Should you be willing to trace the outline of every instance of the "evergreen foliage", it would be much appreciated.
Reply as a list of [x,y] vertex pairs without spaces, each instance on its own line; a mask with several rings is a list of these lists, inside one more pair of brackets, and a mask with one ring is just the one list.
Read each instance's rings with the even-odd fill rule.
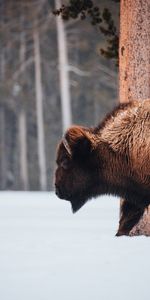
[[[107,58],[112,59],[116,59],[118,65],[118,55],[119,41],[118,32],[110,11],[108,8],[101,9],[98,5],[94,3],[96,1],[88,0],[69,0],[68,5],[63,5],[58,9],[54,10],[53,12],[55,16],[61,15],[64,21],[65,20],[66,21],[72,18],[73,19],[79,18],[83,20],[87,19],[93,25],[98,27],[101,33],[105,35],[106,36],[108,45],[106,49],[101,48],[100,50],[101,54]],[[114,2],[121,2],[118,0],[111,0]]]

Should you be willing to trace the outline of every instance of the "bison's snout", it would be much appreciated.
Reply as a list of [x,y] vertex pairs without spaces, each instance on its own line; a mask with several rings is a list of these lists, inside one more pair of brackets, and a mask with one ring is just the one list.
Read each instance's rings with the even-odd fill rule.
[[74,213],[78,211],[86,202],[86,199],[78,197],[77,195],[73,197],[71,194],[67,193],[67,191],[59,185],[55,184],[55,192],[57,196],[61,199],[65,200],[70,201],[72,209],[73,214]]
[[61,189],[58,185],[55,185],[55,192],[58,197],[62,199],[64,199],[64,197],[63,193]]
[[55,186],[55,192],[56,194],[60,199],[69,200],[70,198],[68,194],[64,189],[65,188],[60,187],[62,186],[56,185]]

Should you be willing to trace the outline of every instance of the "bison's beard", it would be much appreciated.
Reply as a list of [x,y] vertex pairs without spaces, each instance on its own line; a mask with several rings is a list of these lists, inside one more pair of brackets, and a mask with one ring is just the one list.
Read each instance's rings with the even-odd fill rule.
[[77,199],[68,200],[71,202],[72,212],[75,213],[88,201],[85,199],[75,198]]
[[73,214],[74,213],[75,213],[87,202],[86,197],[84,197],[80,195],[76,194],[77,195],[72,195],[67,192],[63,190],[63,191],[59,188],[60,189],[56,188],[55,193],[56,191],[56,194],[59,198],[70,202],[71,204]]

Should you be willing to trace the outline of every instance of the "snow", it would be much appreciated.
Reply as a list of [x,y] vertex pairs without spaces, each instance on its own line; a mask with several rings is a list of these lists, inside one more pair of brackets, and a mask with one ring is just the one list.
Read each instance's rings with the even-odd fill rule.
[[141,300],[149,300],[149,276],[150,264],[149,260],[150,244],[150,239],[145,237],[115,237],[118,224],[119,199],[110,197],[102,197],[93,200],[88,203],[77,213],[72,215],[69,202],[58,199],[53,193],[27,192],[0,192],[0,300],[7,300],[107,300],[128,300],[132,299]]

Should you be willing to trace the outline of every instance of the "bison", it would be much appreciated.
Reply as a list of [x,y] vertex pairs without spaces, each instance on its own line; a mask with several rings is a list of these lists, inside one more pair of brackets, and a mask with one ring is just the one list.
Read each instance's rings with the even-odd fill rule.
[[116,195],[126,200],[123,203],[119,229],[117,235],[128,234],[132,228],[139,220],[150,203],[150,99],[142,101],[133,101],[129,103],[119,105],[109,114],[105,118],[97,127],[89,128],[78,126],[73,126],[67,130],[64,136],[60,142],[57,149],[57,156],[56,160],[57,166],[55,174],[55,191],[59,198],[67,200],[71,202],[73,212],[77,212],[90,198],[105,194]]

